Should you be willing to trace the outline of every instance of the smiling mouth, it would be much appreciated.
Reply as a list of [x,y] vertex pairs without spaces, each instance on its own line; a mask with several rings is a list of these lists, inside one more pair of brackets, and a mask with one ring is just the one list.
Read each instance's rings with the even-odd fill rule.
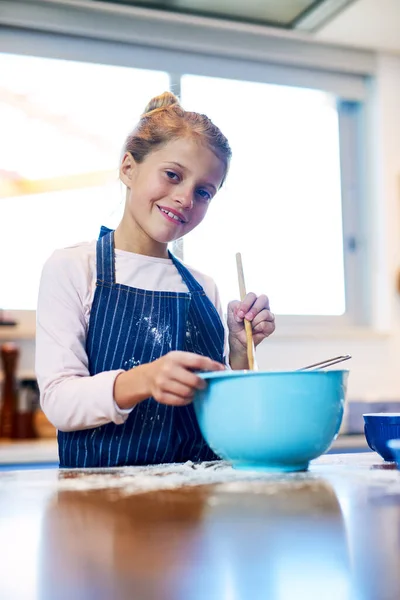
[[181,218],[177,215],[172,212],[158,206],[159,210],[168,217],[179,223],[185,224],[187,222]]

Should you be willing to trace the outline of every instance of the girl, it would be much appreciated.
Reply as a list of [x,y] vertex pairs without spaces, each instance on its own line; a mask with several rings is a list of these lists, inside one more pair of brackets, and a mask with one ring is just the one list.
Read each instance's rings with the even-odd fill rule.
[[224,182],[228,170],[231,152],[227,139],[205,115],[184,111],[173,94],[167,92],[151,100],[134,131],[127,139],[120,167],[120,178],[127,188],[123,218],[115,231],[102,227],[99,240],[56,251],[43,267],[37,313],[36,368],[43,410],[58,431],[60,467],[96,467],[210,460],[217,458],[202,438],[191,403],[195,390],[205,385],[194,371],[222,370],[226,361],[234,369],[247,369],[246,341],[244,319],[251,321],[256,345],[273,332],[275,328],[267,297],[248,294],[244,302],[231,302],[228,309],[228,335],[224,330],[223,315],[216,287],[211,279],[183,265],[167,249],[168,243],[188,233],[203,220],[210,202]]

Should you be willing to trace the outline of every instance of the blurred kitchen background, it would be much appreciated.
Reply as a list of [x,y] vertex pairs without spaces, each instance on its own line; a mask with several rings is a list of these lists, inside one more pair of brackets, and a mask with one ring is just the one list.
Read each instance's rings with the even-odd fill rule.
[[[217,196],[203,225],[174,248],[187,263],[215,277],[224,302],[238,296],[235,269],[235,252],[242,251],[248,289],[268,293],[277,321],[277,332],[258,349],[258,361],[263,369],[292,369],[340,354],[351,354],[348,405],[342,431],[356,433],[362,430],[361,412],[400,410],[400,0],[215,0],[105,1],[87,0],[0,0],[0,343],[16,343],[19,353],[15,379],[34,394],[35,308],[42,264],[54,249],[97,237],[100,225],[116,226],[123,206],[123,188],[118,179],[118,163],[125,138],[135,124],[148,100],[168,88],[179,95],[185,108],[208,114],[227,136],[233,149],[232,167],[225,187]],[[38,413],[37,400],[26,400],[21,410]],[[43,436],[55,434],[42,422]]]

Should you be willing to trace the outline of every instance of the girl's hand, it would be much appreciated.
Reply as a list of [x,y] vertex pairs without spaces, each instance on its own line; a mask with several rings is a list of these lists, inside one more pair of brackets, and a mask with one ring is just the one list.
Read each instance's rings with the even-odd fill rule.
[[205,388],[206,384],[204,380],[194,373],[194,371],[225,371],[225,366],[207,357],[187,352],[173,351],[151,363],[140,365],[128,371],[119,374],[116,378],[114,386],[114,400],[121,409],[127,409],[131,408],[140,402],[152,396],[157,401],[163,404],[178,406],[189,404],[192,400],[196,390]]
[[206,382],[192,371],[219,371],[225,370],[225,366],[207,357],[188,352],[177,351],[173,351],[148,365],[151,370],[150,379],[150,395],[154,397],[157,401],[163,404],[179,406],[186,405],[192,401],[196,390],[204,389],[206,386]]
[[228,306],[228,317],[229,339],[231,355],[231,366],[235,368],[232,363],[236,355],[245,356],[247,345],[245,329],[244,323],[245,319],[251,323],[252,327],[254,344],[256,346],[273,333],[275,329],[275,318],[270,309],[268,297],[264,295],[257,296],[253,293],[248,293],[243,302],[237,301],[230,302]]

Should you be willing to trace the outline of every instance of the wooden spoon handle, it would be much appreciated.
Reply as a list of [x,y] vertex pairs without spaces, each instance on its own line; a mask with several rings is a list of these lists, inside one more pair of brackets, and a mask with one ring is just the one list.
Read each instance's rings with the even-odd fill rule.
[[[246,335],[247,345],[247,353],[249,368],[249,370],[256,370],[255,355],[255,351],[251,323],[246,320],[244,322]],[[237,253],[236,256],[237,270],[241,302],[245,299],[246,294],[246,290],[243,267],[242,262],[241,253]]]

